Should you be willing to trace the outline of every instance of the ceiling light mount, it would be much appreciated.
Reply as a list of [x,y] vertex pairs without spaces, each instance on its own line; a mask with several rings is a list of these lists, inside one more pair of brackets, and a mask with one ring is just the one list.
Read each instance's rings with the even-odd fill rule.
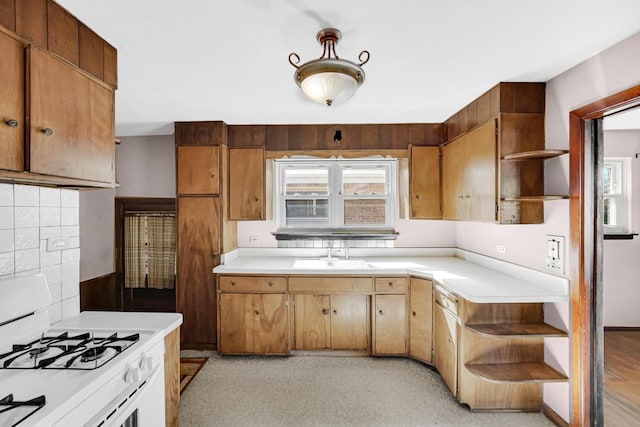
[[370,55],[368,51],[364,50],[358,55],[359,63],[339,58],[335,51],[335,47],[342,36],[341,32],[334,28],[326,28],[319,31],[316,36],[317,40],[323,47],[323,52],[320,58],[312,60],[300,65],[300,57],[295,53],[289,54],[289,62],[295,68],[294,79],[305,95],[314,101],[324,103],[329,107],[335,102],[344,101],[352,96],[360,85],[364,82],[365,76],[362,66],[369,61]]

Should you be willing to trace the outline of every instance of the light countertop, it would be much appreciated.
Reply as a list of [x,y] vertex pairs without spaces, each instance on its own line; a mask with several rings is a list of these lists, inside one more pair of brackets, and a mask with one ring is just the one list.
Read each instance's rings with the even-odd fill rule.
[[124,330],[147,331],[162,331],[166,335],[171,332],[182,324],[182,314],[178,313],[127,312],[93,311],[85,311],[76,316],[61,321],[51,326],[58,328],[88,329],[95,330]]
[[364,259],[369,265],[365,268],[309,268],[301,269],[292,267],[296,259],[302,259],[284,251],[285,256],[269,256],[268,251],[264,254],[248,251],[241,252],[213,270],[217,274],[293,275],[368,275],[372,276],[407,275],[431,279],[440,284],[450,291],[470,301],[479,303],[514,302],[565,302],[569,300],[568,279],[529,269],[475,254],[471,254],[458,250],[455,256],[355,256],[351,258]]

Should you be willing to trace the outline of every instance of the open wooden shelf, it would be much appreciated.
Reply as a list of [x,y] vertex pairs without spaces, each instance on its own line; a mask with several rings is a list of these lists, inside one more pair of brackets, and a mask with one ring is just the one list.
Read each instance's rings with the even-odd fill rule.
[[466,364],[465,367],[472,373],[488,381],[496,383],[532,383],[555,382],[561,382],[568,381],[567,377],[550,366],[543,362],[526,362],[522,363],[477,364]]
[[538,337],[567,337],[568,333],[545,323],[506,323],[504,324],[466,324],[466,328],[478,334],[492,337],[515,338]]
[[510,154],[502,157],[503,160],[520,160],[543,159],[555,157],[569,153],[569,151],[567,150],[547,149],[549,150],[537,150]]
[[501,200],[507,202],[540,202],[556,200],[568,199],[570,196],[560,195],[542,195],[540,196],[529,196],[507,197],[502,197]]

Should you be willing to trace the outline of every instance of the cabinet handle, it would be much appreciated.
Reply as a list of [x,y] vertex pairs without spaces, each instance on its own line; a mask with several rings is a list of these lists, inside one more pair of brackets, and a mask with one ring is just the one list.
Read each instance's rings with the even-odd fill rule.
[[50,128],[44,128],[43,130],[42,128],[42,133],[43,133],[48,136],[51,136],[53,134],[53,130]]
[[13,128],[17,128],[18,126],[18,121],[13,119],[10,119],[6,121],[6,123],[9,127]]
[[259,311],[255,311],[255,315],[258,316],[259,316],[260,312],[259,314]]
[[393,287],[393,283],[394,282],[390,281],[388,282],[388,286]]
[[236,284],[236,282],[235,281],[231,281],[231,286],[235,286]]
[[383,310],[379,310],[379,312],[378,312],[381,317],[383,314]]
[[322,313],[323,315],[327,315],[329,312],[329,310],[325,308],[323,310],[322,308]]
[[416,316],[416,312],[414,311],[412,311],[412,316],[416,317],[414,316]]
[[261,200],[257,197],[255,197],[255,202],[259,202]]
[[420,200],[420,195],[418,194],[416,194],[415,197],[416,200]]
[[334,315],[337,315],[337,309],[334,309],[333,312]]
[[270,287],[274,286],[273,285],[273,284],[270,280],[268,283],[269,288]]

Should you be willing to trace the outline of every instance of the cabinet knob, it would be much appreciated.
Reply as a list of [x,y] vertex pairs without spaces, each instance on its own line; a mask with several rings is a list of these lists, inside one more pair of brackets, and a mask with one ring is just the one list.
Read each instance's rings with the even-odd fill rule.
[[231,281],[231,286],[235,286],[236,284],[236,282],[235,281]]
[[322,313],[323,315],[327,315],[329,312],[329,310],[325,308],[323,310],[322,308]]
[[420,200],[420,195],[418,194],[416,194],[415,197],[416,200]]
[[412,316],[416,317],[414,316],[416,316],[416,312],[414,311],[412,311]]
[[42,128],[42,133],[43,133],[48,136],[51,136],[53,134],[53,130],[50,128],[44,128],[43,130]]
[[383,313],[383,310],[379,310],[378,314],[379,312],[379,316],[380,314],[382,317]]
[[257,197],[255,197],[255,202],[259,202],[261,200]]
[[260,312],[259,314],[259,311],[255,311],[255,315],[258,316],[259,316]]
[[274,286],[273,285],[273,284],[270,280],[268,283],[269,288],[270,287]]
[[337,309],[334,309],[333,312],[334,315],[337,315]]
[[10,119],[6,121],[6,123],[9,127],[13,128],[17,128],[18,126],[18,121],[13,119]]
[[388,284],[389,287],[392,287],[393,286],[393,282],[391,281],[389,281]]

